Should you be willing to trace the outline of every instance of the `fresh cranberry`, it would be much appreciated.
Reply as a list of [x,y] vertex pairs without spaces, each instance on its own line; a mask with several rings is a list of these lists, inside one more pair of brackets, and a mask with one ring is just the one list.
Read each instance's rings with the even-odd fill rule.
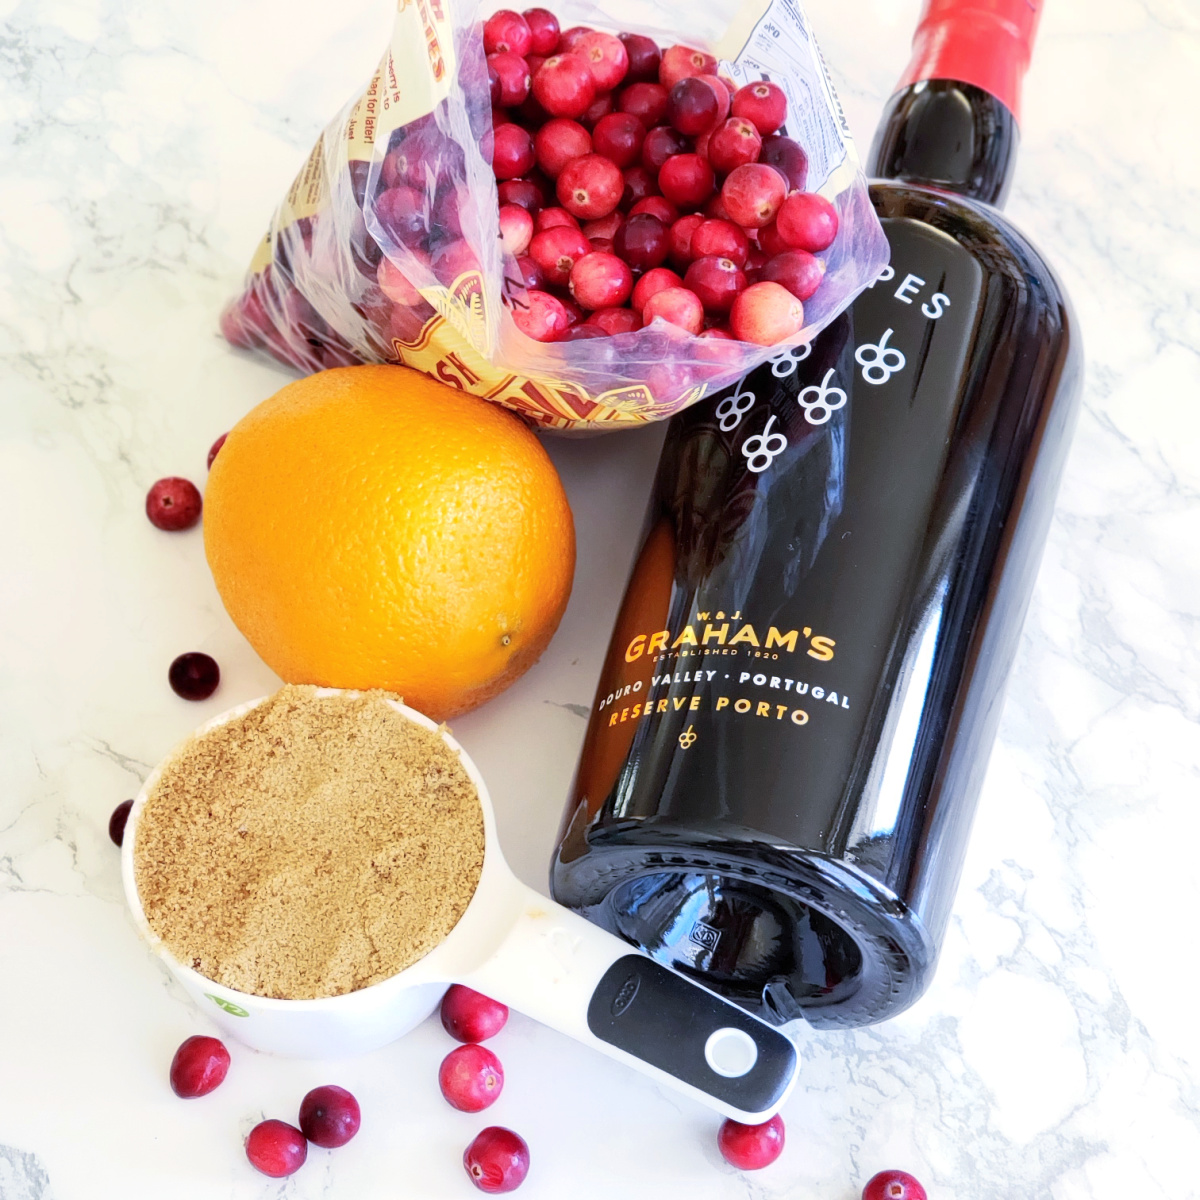
[[704,325],[704,310],[702,302],[695,293],[685,287],[670,287],[657,292],[650,297],[643,309],[642,314],[644,325],[650,325],[657,317],[690,333],[698,334]]
[[699,335],[701,339],[710,340],[735,341],[732,334],[725,328],[720,326],[714,326],[705,330]]
[[582,228],[583,235],[591,241],[598,239],[614,240],[626,220],[618,210],[605,217],[586,222]]
[[513,10],[499,10],[484,24],[483,37],[485,53],[490,54],[507,51],[523,56],[531,52],[533,45],[533,37],[530,27],[523,16]]
[[682,288],[683,282],[681,277],[669,268],[659,267],[648,271],[638,279],[631,296],[631,305],[635,312],[642,313],[649,299],[656,294],[669,288]]
[[659,82],[669,90],[681,79],[688,77],[714,73],[717,64],[715,58],[701,51],[680,45],[674,45],[662,53],[659,71]]
[[524,254],[528,247],[534,231],[534,220],[526,209],[513,204],[506,204],[499,207],[499,226],[502,243],[506,252],[514,257]]
[[584,321],[569,328],[558,338],[558,342],[571,342],[606,338],[610,335],[602,328]]
[[504,1127],[486,1127],[464,1151],[463,1162],[470,1179],[479,1190],[492,1194],[509,1192],[520,1186],[528,1172],[530,1159],[528,1146],[520,1136]]
[[118,847],[122,845],[125,830],[129,814],[133,804],[133,799],[122,801],[113,811],[109,820],[108,830],[110,838]]
[[748,253],[745,268],[748,272],[752,270],[759,271],[765,266],[770,256],[765,253],[758,245],[751,244]]
[[695,395],[687,396],[697,384],[697,374],[691,366],[682,363],[666,361],[653,364],[646,376],[646,384],[657,401],[662,404],[678,404],[686,398],[695,399]]
[[787,182],[790,190],[803,191],[806,184],[808,165],[807,155],[801,146],[791,138],[776,134],[763,139],[759,161],[772,166],[782,174]]
[[345,1145],[359,1131],[361,1119],[360,1107],[354,1096],[348,1091],[335,1085],[324,1085],[311,1090],[303,1097],[299,1112],[299,1127],[307,1140],[323,1148],[332,1149]]
[[592,135],[577,121],[564,118],[556,118],[549,121],[538,130],[535,139],[535,148],[538,165],[550,177],[555,180],[570,160],[592,153]]
[[611,114],[615,109],[614,93],[610,92],[605,92],[598,95],[580,119],[589,129],[605,116]]
[[632,166],[638,161],[646,131],[640,120],[634,114],[623,112],[613,112],[601,118],[595,125],[592,136],[595,152],[609,158],[617,167],[624,169]]
[[406,185],[399,185],[381,192],[375,200],[375,213],[381,227],[392,242],[411,248],[423,244],[428,237],[429,227],[423,193]]
[[747,288],[746,276],[731,259],[712,255],[698,258],[689,266],[684,279],[684,286],[697,294],[707,313],[724,315],[729,312],[738,294]]
[[575,263],[591,251],[589,241],[579,229],[571,226],[557,226],[534,235],[529,246],[530,255],[543,272],[548,283],[554,286],[566,286]]
[[758,161],[762,148],[762,139],[754,125],[744,118],[731,117],[713,132],[708,144],[708,158],[715,170],[722,174],[727,174],[740,166]]
[[731,259],[738,268],[745,267],[749,251],[749,239],[739,226],[730,221],[718,219],[706,219],[693,231],[690,248],[692,256],[697,259],[708,256],[715,255]]
[[730,111],[732,94],[724,81],[714,74],[706,74],[694,77],[711,86],[718,101],[718,115],[710,129],[720,125],[729,117]]
[[168,681],[173,691],[185,700],[200,701],[206,699],[214,693],[220,681],[220,670],[215,660],[203,652],[189,652],[180,655],[173,660],[168,670]]
[[619,169],[607,159],[597,154],[590,154],[574,160],[563,169],[557,180],[557,196],[561,205],[581,220],[593,220],[607,215],[616,208],[622,197],[625,181]]
[[148,519],[159,529],[167,531],[179,531],[190,528],[196,524],[200,517],[202,506],[201,494],[191,482],[179,477],[168,477],[158,480],[149,490],[146,497],[145,508]]
[[924,1188],[915,1177],[906,1172],[898,1170],[887,1170],[874,1175],[864,1187],[862,1193],[862,1200],[927,1200],[927,1194]]
[[820,194],[799,192],[787,197],[779,211],[776,221],[776,228],[781,239],[791,247],[808,251],[812,253],[826,249],[835,239],[838,228],[838,215],[833,205]]
[[694,209],[702,206],[712,193],[715,185],[715,177],[711,167],[703,158],[695,154],[679,154],[668,159],[659,171],[658,182],[663,195],[681,209]]
[[580,55],[568,52],[547,59],[532,78],[532,95],[546,111],[553,116],[576,118],[582,117],[595,99],[596,87],[587,61]]
[[220,1040],[212,1037],[198,1035],[187,1038],[176,1051],[170,1066],[169,1076],[171,1088],[178,1097],[186,1099],[207,1095],[217,1088],[225,1079],[231,1060],[228,1050]]
[[561,300],[541,290],[533,289],[525,293],[524,306],[516,305],[511,309],[514,322],[525,335],[539,342],[553,342],[572,324],[571,315]]
[[535,164],[534,143],[528,131],[514,123],[508,122],[498,127],[494,132],[493,171],[497,179],[506,180],[525,175]]
[[705,205],[703,211],[704,215],[710,219],[727,221],[733,223],[724,204],[722,193],[718,189]]
[[449,1104],[461,1111],[475,1113],[489,1107],[501,1094],[504,1083],[504,1074],[501,1063],[494,1053],[481,1045],[467,1044],[452,1050],[444,1059],[439,1069],[439,1084],[443,1095]]
[[670,227],[670,245],[669,256],[672,263],[678,270],[685,270],[694,257],[691,246],[692,239],[696,230],[706,218],[698,214],[690,214],[681,218]]
[[583,38],[594,31],[591,26],[579,25],[563,31],[560,36],[559,53],[572,52]]
[[246,1140],[245,1147],[248,1160],[260,1172],[273,1178],[282,1178],[295,1173],[306,1161],[308,1143],[301,1131],[283,1121],[271,1119],[261,1122],[252,1129]]
[[655,82],[636,82],[625,88],[620,94],[618,102],[619,110],[636,117],[647,130],[662,123],[666,117],[669,95],[668,90]]
[[802,250],[789,250],[770,259],[762,268],[761,279],[780,283],[801,301],[808,300],[819,287],[825,272],[824,264],[810,253]]
[[225,442],[229,433],[222,433],[214,442],[210,448],[207,455],[207,467],[211,470],[214,461]]
[[745,228],[759,228],[773,220],[783,204],[786,194],[786,185],[781,175],[772,168],[759,163],[752,163],[737,167],[727,177],[722,188],[722,199],[731,219]]
[[734,1166],[742,1170],[756,1170],[767,1166],[776,1160],[784,1149],[785,1129],[781,1116],[777,1115],[765,1123],[754,1125],[746,1125],[728,1118],[723,1122],[718,1133],[718,1146],[725,1159]]
[[[469,189],[464,185],[455,185],[441,189],[434,200],[432,225],[442,238],[462,236],[464,217],[472,213],[474,202]],[[501,203],[518,203],[529,209],[538,202],[540,194],[530,180],[508,180],[498,184]]]
[[533,75],[546,60],[548,56],[535,53],[524,56],[524,60],[527,66],[531,82]]
[[625,207],[630,207],[647,198],[659,194],[657,182],[657,172],[652,172],[640,165],[627,169],[624,173],[624,186],[621,204]]
[[489,92],[490,102],[494,109],[502,104],[502,90],[500,78],[496,68],[489,63],[488,68]]
[[589,238],[589,243],[592,251],[610,254],[614,254],[614,239],[610,238],[597,237]]
[[524,287],[528,289],[542,289],[546,283],[543,271],[533,258],[525,254],[517,257],[517,267],[520,280]]
[[647,132],[642,146],[641,165],[648,170],[657,174],[669,158],[686,153],[689,145],[688,140],[671,126],[663,125],[654,127]]
[[651,82],[657,81],[661,57],[661,53],[657,45],[651,38],[631,33],[623,33],[618,35],[626,50],[629,64],[626,79],[632,83]]
[[431,269],[436,278],[446,287],[452,287],[463,275],[480,270],[480,264],[474,250],[468,241],[460,238],[443,244],[431,257]]
[[620,305],[627,301],[632,290],[633,278],[630,266],[615,254],[593,251],[580,259],[572,269],[569,284],[571,295],[583,308],[592,310]]
[[[518,178],[503,181],[498,184],[498,196],[500,204],[514,204],[526,209],[532,216],[542,207],[545,197],[541,187],[533,180],[528,178],[522,179]],[[457,236],[461,236],[461,225],[455,230],[453,223],[445,221],[435,209],[435,223],[439,228],[448,229]]]
[[582,321],[586,315],[584,311],[568,294],[560,297],[568,317],[572,324]]
[[629,211],[629,217],[643,214],[647,214],[655,217],[668,227],[678,219],[679,215],[678,209],[668,200],[661,196],[648,196],[634,204]]
[[599,329],[607,336],[638,331],[642,325],[640,314],[627,307],[609,307],[596,310],[590,314],[585,324]]
[[609,33],[593,31],[579,39],[572,48],[572,52],[580,54],[587,60],[598,92],[611,91],[625,79],[629,64],[627,51],[620,39]]
[[668,98],[667,119],[674,128],[686,136],[695,137],[712,129],[718,123],[719,105],[714,89],[698,77],[688,77],[678,81],[670,90]]
[[787,114],[787,102],[785,93],[778,85],[769,81],[759,81],[740,88],[732,97],[731,110],[734,117],[743,117],[753,123],[761,135],[766,136],[775,132],[784,124]]
[[487,59],[489,70],[495,72],[500,82],[500,104],[505,107],[513,107],[522,103],[530,95],[531,81],[531,74],[529,66],[525,58],[510,51],[503,51],[489,55]]
[[795,296],[779,283],[762,281],[746,288],[734,301],[730,314],[730,328],[739,340],[761,345],[773,345],[793,337],[803,327],[803,305]]
[[561,207],[548,207],[539,211],[535,218],[535,228],[537,232],[542,232],[551,228],[566,226],[577,229],[579,228],[579,223],[576,218]]
[[667,226],[655,216],[644,213],[631,216],[616,234],[614,241],[615,252],[636,271],[642,272],[658,267],[666,260],[669,250],[669,239]]
[[545,8],[531,8],[522,14],[530,31],[532,52],[541,56],[550,56],[557,50],[560,37],[560,25],[555,15]]

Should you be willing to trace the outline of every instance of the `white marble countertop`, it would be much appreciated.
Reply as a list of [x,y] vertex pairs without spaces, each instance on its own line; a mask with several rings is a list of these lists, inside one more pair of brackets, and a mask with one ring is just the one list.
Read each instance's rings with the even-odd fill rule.
[[[290,1062],[237,1049],[228,1083],[204,1101],[176,1101],[165,1072],[178,1041],[207,1027],[139,942],[124,907],[106,819],[171,745],[202,720],[277,683],[224,616],[203,559],[200,530],[168,537],[146,523],[142,498],[154,478],[179,473],[201,481],[209,442],[288,376],[223,344],[215,322],[273,208],[328,116],[367,79],[387,36],[387,0],[119,3],[115,0],[0,0],[0,348],[0,753],[0,1196],[5,1200],[248,1200],[261,1197],[471,1197],[460,1151],[483,1124],[511,1124],[533,1147],[524,1197],[855,1200],[866,1177],[888,1165],[913,1170],[936,1200],[1175,1200],[1200,1195],[1200,1053],[1190,915],[1199,905],[1200,770],[1200,176],[1193,82],[1200,62],[1200,11],[1193,0],[1050,0],[1026,93],[1023,146],[1009,213],[1050,253],[1077,305],[1089,363],[1084,405],[939,973],[930,992],[904,1016],[870,1030],[808,1036],[803,1080],[784,1110],[790,1144],[771,1169],[741,1176],[719,1160],[711,1115],[517,1015],[494,1045],[508,1070],[504,1097],[477,1118],[450,1111],[437,1094],[436,1066],[450,1045],[436,1021],[380,1053],[338,1064]],[[660,434],[657,430],[551,445],[578,517],[579,573],[564,625],[543,661],[504,697],[454,725],[492,787],[505,851],[521,877],[544,889],[546,865],[628,562]],[[918,0],[812,0],[808,7],[862,151],[906,55]],[[256,1175],[242,1156],[241,1137],[263,1114],[292,1120],[301,1094],[325,1081],[349,1087],[363,1102],[363,1133],[341,1152],[314,1151],[305,1170],[284,1184]],[[176,699],[165,684],[168,661],[190,648],[214,653],[225,673],[219,693],[198,706]]]

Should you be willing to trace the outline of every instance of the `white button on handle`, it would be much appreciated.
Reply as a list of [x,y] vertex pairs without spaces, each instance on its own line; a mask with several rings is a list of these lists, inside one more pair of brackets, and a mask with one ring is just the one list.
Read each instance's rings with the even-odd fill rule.
[[758,1056],[758,1048],[753,1038],[746,1031],[733,1027],[724,1027],[711,1034],[705,1045],[705,1058],[710,1068],[717,1074],[727,1078],[737,1078],[745,1075],[754,1067]]

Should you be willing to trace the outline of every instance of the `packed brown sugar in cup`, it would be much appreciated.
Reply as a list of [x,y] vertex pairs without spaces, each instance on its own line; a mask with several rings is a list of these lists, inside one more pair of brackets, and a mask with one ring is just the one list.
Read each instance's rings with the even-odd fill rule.
[[250,712],[190,741],[166,763],[137,822],[134,858],[137,891],[150,927],[178,961],[235,990],[274,998],[311,999],[340,995],[386,979],[423,957],[453,929],[475,892],[484,858],[484,829],[479,795],[456,754],[441,739],[392,708],[383,693],[318,695],[312,687],[286,686]]

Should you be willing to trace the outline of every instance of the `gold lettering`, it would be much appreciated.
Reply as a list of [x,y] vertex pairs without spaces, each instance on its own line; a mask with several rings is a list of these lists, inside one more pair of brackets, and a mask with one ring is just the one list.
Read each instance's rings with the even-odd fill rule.
[[667,710],[668,704],[668,698],[662,698],[657,703],[657,711],[664,714]]
[[702,697],[699,695],[692,695],[689,707],[689,711],[695,711],[699,709],[701,705]]
[[742,627],[738,632],[730,641],[730,646],[744,642],[757,647],[761,644],[752,625],[748,624]]
[[622,723],[626,722],[628,718],[629,708],[625,708],[621,710],[620,720]]
[[639,658],[644,652],[646,640],[646,635],[637,635],[630,643],[625,653],[625,661],[632,662]]
[[726,707],[730,704],[728,697],[722,696],[717,698],[715,709],[718,711]]
[[808,655],[822,661],[830,661],[834,656],[833,647],[837,644],[834,640],[821,636],[811,638],[811,649],[807,650]]
[[609,722],[609,727],[615,726],[619,719],[619,715],[615,710],[611,715]]
[[777,719],[782,719],[787,710],[787,705],[776,705],[777,711]]
[[797,709],[792,711],[791,716],[792,722],[799,726],[806,724],[809,719],[807,713],[803,710]]
[[745,713],[749,711],[751,707],[751,702],[744,698],[740,698],[734,703],[735,711],[741,713]]
[[664,630],[651,635],[648,646],[648,652],[652,653],[656,653],[661,651],[665,648],[670,636],[669,630]]
[[777,627],[771,626],[766,637],[765,648],[770,649],[777,646],[791,652],[795,651],[799,631],[793,630],[784,635]]
[[692,627],[688,624],[672,644],[672,649],[676,649],[683,645],[698,645],[696,635]]
[[682,710],[687,701],[687,697],[673,697],[672,702],[673,708],[677,711]]
[[718,628],[714,628],[711,624],[706,625],[702,640],[706,646],[710,640],[715,639],[719,645],[724,645],[728,634],[729,624],[725,623]]
[[765,717],[770,715],[770,703],[763,701],[758,703],[755,716]]

